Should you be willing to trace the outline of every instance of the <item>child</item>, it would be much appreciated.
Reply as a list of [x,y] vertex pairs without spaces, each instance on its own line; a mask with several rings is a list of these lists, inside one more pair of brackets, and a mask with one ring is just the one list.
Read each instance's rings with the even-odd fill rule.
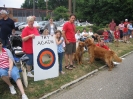
[[115,41],[115,46],[118,47],[119,43],[120,36],[120,32],[118,27],[116,27],[116,29],[114,33]]
[[127,25],[124,25],[123,34],[123,42],[126,43],[127,41],[128,30]]
[[62,74],[66,73],[62,71],[62,66],[63,54],[64,50],[63,46],[63,42],[64,40],[61,34],[62,34],[61,31],[57,30],[55,33],[55,39],[58,46],[57,47],[58,52],[59,66],[59,72]]
[[76,42],[76,49],[81,38],[80,30],[77,30],[77,33],[75,34]]
[[109,36],[107,31],[108,30],[104,29],[103,36],[104,37],[104,41],[106,44],[110,42],[109,41],[108,36]]
[[49,35],[49,31],[46,29],[45,29],[42,34],[43,35]]

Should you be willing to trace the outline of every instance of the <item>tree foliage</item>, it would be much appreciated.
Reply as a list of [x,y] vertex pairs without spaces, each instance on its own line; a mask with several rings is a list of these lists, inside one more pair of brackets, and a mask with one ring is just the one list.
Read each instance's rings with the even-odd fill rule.
[[[111,21],[113,19],[118,23],[126,18],[129,18],[127,19],[132,20],[133,18],[133,0],[76,0],[76,13],[77,19],[80,19],[84,21],[92,22],[98,25],[105,25]],[[63,6],[68,9],[68,0],[49,0],[48,3],[48,9],[50,10],[54,10],[59,7],[62,6]],[[45,0],[35,0],[36,2],[36,9],[46,9],[46,2],[43,1]],[[21,6],[24,8],[32,8],[33,6],[33,0],[25,0],[24,4]],[[56,13],[55,15],[59,14],[58,17],[61,17],[64,15],[61,16],[60,13]]]
[[63,6],[59,6],[61,7],[57,7],[54,11],[54,14],[55,18],[54,16],[55,20],[63,19],[67,19],[68,17],[68,9],[67,9]]

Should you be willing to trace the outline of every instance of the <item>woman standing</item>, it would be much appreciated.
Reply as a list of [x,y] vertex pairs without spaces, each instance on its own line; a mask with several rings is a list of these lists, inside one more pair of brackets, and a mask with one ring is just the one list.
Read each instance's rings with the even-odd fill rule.
[[5,49],[7,48],[2,48],[2,44],[3,46],[2,41],[0,38],[0,76],[4,82],[6,82],[8,84],[11,94],[16,94],[16,90],[15,90],[13,85],[11,83],[9,78],[11,77],[16,83],[22,95],[22,99],[28,99],[28,98],[25,94],[24,90],[20,77],[18,68],[15,66],[14,65],[14,60],[12,55],[10,51],[11,50]]
[[57,28],[55,24],[54,25],[53,20],[52,17],[49,21],[49,23],[44,27],[44,31],[46,28],[49,32],[49,35],[54,35],[55,31],[56,33]]
[[29,58],[29,60],[27,62],[27,72],[28,70],[27,76],[30,77],[34,77],[33,73],[32,75],[31,72],[31,68],[33,65],[33,47],[32,40],[35,36],[39,35],[39,33],[36,27],[33,26],[34,22],[34,17],[32,16],[28,16],[30,17],[27,17],[28,26],[23,29],[21,37],[22,37],[23,45],[23,50]]
[[120,39],[123,40],[123,33],[124,25],[122,20],[121,23],[119,25],[120,35]]

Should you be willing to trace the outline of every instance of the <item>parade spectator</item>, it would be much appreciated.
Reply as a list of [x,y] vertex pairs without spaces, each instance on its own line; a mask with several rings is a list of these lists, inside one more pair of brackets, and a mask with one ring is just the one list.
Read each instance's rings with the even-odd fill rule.
[[34,76],[31,72],[31,68],[33,65],[33,46],[32,42],[33,44],[32,39],[37,35],[39,35],[37,28],[33,26],[34,22],[34,18],[32,16],[28,16],[30,17],[27,17],[28,26],[23,29],[21,37],[22,37],[23,45],[22,50],[23,48],[23,50],[29,58],[29,61],[28,59],[26,66],[27,64],[27,72],[28,70],[27,76],[30,77],[34,77]]
[[49,35],[49,31],[46,29],[45,29],[42,34],[43,35]]
[[116,26],[116,24],[112,18],[112,22],[110,22],[109,27],[110,31],[114,38],[114,33]]
[[84,27],[82,34],[82,38],[81,41],[85,41],[89,36],[89,35]]
[[76,16],[74,15],[70,15],[69,20],[69,21],[64,24],[63,29],[63,36],[66,44],[65,53],[65,60],[66,64],[65,68],[68,69],[72,69],[76,67],[74,66],[73,65],[73,60],[72,62],[73,58],[72,60],[73,56],[74,52],[75,54],[76,48],[76,41],[75,37],[76,29],[74,23]]
[[129,24],[128,19],[125,19],[124,25],[128,25]]
[[126,43],[127,43],[127,39],[128,31],[127,25],[124,25],[123,34],[123,42]]
[[120,37],[121,40],[123,40],[123,33],[124,25],[122,20],[121,23],[119,25]]
[[15,28],[14,21],[8,17],[8,14],[6,10],[1,10],[0,12],[2,19],[0,21],[1,32],[0,33],[0,38],[2,39],[3,47],[6,47],[7,46],[9,42],[8,41],[8,37],[11,37],[9,36],[15,33]]
[[92,37],[93,33],[92,28],[90,28],[88,32],[89,37]]
[[127,26],[128,30],[127,41],[127,43],[131,43],[129,40],[132,33],[133,27],[132,26],[132,22],[131,20]]
[[2,41],[0,38],[0,76],[5,83],[8,84],[11,94],[16,94],[16,91],[14,87],[11,83],[10,81],[10,77],[15,81],[22,95],[22,99],[28,99],[27,95],[25,94],[24,90],[20,77],[19,73],[19,69],[15,66],[13,65],[15,64],[14,59],[11,52],[9,52],[11,51],[7,49],[2,47],[3,43],[2,45]]
[[77,47],[79,42],[82,36],[81,35],[80,30],[77,30],[76,35],[75,33],[76,43],[76,49]]
[[75,33],[76,42],[80,41],[81,35],[80,30],[77,30],[76,35]]
[[55,38],[57,46],[58,55],[59,65],[59,72],[62,74],[66,73],[62,71],[62,67],[63,55],[64,51],[63,44],[64,39],[63,39],[61,31],[57,30],[55,33]]
[[109,43],[109,35],[107,29],[104,29],[103,35],[104,39],[104,41],[106,44]]
[[110,48],[105,44],[104,40],[102,40],[95,45],[98,46],[108,50],[110,50]]
[[44,28],[44,29],[48,29],[49,33],[49,35],[54,35],[55,31],[56,33],[57,27],[55,24],[54,22],[53,24],[53,19],[51,17],[49,21],[49,22]]
[[117,48],[119,44],[120,34],[119,27],[116,27],[116,29],[114,33],[115,41],[115,45]]

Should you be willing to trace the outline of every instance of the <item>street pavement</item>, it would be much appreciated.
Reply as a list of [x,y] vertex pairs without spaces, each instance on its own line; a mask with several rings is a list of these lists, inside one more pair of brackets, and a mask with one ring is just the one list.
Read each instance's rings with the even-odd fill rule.
[[86,79],[80,82],[75,85],[74,85],[69,88],[65,89],[62,91],[50,97],[50,99],[133,99],[133,54],[129,54],[131,55],[126,56],[122,63],[116,66],[112,71],[108,71],[108,68],[106,68],[98,72],[93,76],[89,77]]

